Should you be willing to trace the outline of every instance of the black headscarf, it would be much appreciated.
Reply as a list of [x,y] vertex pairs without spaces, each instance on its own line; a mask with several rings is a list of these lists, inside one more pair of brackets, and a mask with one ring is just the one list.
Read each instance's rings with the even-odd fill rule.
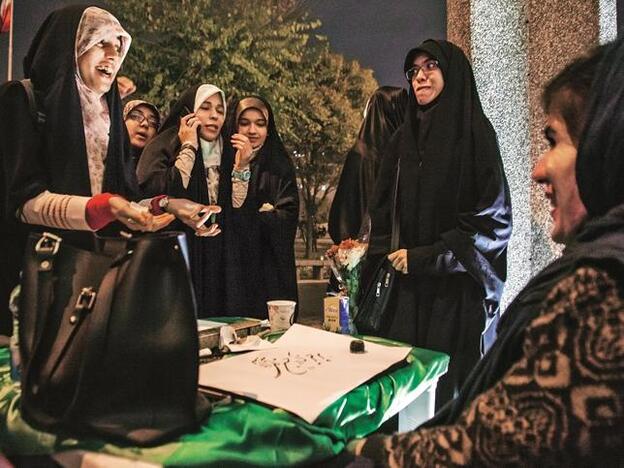
[[[273,111],[269,103],[261,96],[248,96],[230,103],[231,117],[228,134],[236,133],[237,125],[236,119],[244,110],[257,107],[247,104],[255,100],[260,103],[258,110],[267,116],[267,138],[250,164],[251,176],[245,201],[241,207],[232,210],[230,229],[225,235],[228,253],[228,281],[239,285],[235,297],[228,297],[228,313],[233,314],[241,310],[254,317],[267,318],[266,301],[276,299],[297,300],[297,290],[294,251],[294,246],[299,210],[299,200],[294,165],[284,146],[276,126]],[[275,209],[265,212],[259,212],[260,207],[266,203],[271,204]],[[244,109],[238,105],[247,103]]]
[[[294,177],[295,169],[293,162],[285,148],[276,126],[273,111],[269,103],[263,97],[255,95],[251,95],[232,102],[234,111],[240,102],[247,98],[251,98],[259,100],[265,107],[268,112],[267,138],[255,157],[254,160],[258,167],[258,173],[267,172],[267,171],[288,177]],[[235,119],[239,115],[235,110],[231,115]],[[234,131],[229,132],[234,134]]]
[[358,237],[368,210],[368,206],[371,200],[382,156],[388,144],[391,137],[403,122],[405,112],[407,105],[407,91],[402,88],[387,86],[382,86],[376,90],[370,98],[366,109],[365,116],[361,124],[357,141],[346,156],[338,186],[332,204],[329,215],[329,232],[334,242],[338,243],[347,238],[354,238]]
[[[621,105],[624,94],[624,39],[601,47],[596,53],[600,60],[587,101],[588,114],[585,129],[580,139],[576,167],[576,172],[581,198],[588,208],[588,218],[561,257],[548,266],[529,282],[508,307],[499,324],[497,340],[489,351],[473,370],[456,398],[447,405],[431,420],[422,427],[431,427],[455,423],[465,408],[480,394],[495,385],[522,356],[525,332],[530,323],[540,314],[547,296],[558,283],[581,266],[594,265],[607,270],[621,285],[624,280],[624,197],[622,190],[617,189],[617,182],[624,180],[624,165],[621,160],[624,141],[624,109]],[[605,191],[606,186],[614,187],[612,191]]]
[[[46,190],[57,193],[90,196],[91,192],[81,106],[75,79],[76,70],[75,45],[77,29],[86,6],[70,6],[51,13],[44,22],[37,33],[24,60],[24,76],[32,81],[38,105],[45,115],[45,123],[43,127],[43,147],[40,154],[24,155],[36,159],[19,161],[16,176],[23,182],[13,191],[12,208],[16,210],[28,200]],[[138,197],[138,188],[122,114],[122,106],[117,85],[113,85],[105,95],[110,117],[110,132],[102,190],[133,198]],[[44,177],[36,173],[43,165],[47,172]]]
[[596,74],[588,107],[587,125],[579,145],[577,163],[577,180],[581,198],[590,216],[598,216],[624,201],[624,111],[624,85],[624,39],[621,38],[604,51],[605,56]]
[[484,289],[486,301],[491,313],[497,310],[506,276],[506,251],[511,232],[511,201],[494,129],[482,110],[471,66],[461,49],[447,41],[428,40],[407,54],[404,69],[411,68],[415,57],[423,52],[438,60],[445,82],[443,90],[435,101],[425,106],[418,105],[411,87],[405,121],[395,136],[382,164],[371,209],[372,230],[370,253],[389,253],[392,204],[397,161],[400,157],[399,210],[407,215],[400,216],[401,247],[410,249],[408,255],[410,272],[430,273],[440,266],[437,255],[448,249],[468,272]]

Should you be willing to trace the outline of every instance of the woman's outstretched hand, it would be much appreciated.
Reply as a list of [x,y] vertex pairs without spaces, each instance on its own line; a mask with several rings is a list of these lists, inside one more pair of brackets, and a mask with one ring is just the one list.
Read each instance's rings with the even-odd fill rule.
[[170,198],[166,210],[195,231],[196,235],[202,237],[212,237],[218,235],[221,231],[218,224],[214,223],[209,223],[210,218],[214,215],[221,212],[221,207],[214,205],[204,205],[187,199],[177,198]]

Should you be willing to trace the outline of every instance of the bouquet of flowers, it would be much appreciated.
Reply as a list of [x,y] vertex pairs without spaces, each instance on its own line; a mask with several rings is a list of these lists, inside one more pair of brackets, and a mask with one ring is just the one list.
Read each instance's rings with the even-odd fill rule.
[[353,322],[354,317],[357,315],[357,306],[356,302],[360,284],[360,280],[361,264],[368,248],[368,244],[359,240],[347,239],[342,241],[339,245],[334,245],[326,251],[326,255],[330,262],[331,268],[339,283],[341,292],[349,297],[349,320],[348,329],[351,334],[356,332]]

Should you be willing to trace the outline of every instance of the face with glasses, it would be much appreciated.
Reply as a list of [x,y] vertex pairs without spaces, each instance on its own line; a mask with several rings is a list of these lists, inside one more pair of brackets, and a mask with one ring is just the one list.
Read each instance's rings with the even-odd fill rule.
[[433,102],[440,94],[444,87],[444,78],[439,67],[439,62],[435,59],[427,54],[421,53],[414,58],[413,65],[406,73],[406,77],[411,84],[418,104],[422,106]]
[[142,149],[156,134],[159,123],[158,117],[152,108],[145,105],[139,105],[130,111],[125,121],[129,136],[131,145],[136,148]]

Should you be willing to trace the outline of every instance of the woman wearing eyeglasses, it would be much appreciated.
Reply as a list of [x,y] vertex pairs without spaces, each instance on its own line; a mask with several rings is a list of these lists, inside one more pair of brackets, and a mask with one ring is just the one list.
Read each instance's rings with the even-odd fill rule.
[[[437,408],[451,399],[480,357],[480,338],[485,329],[493,331],[499,311],[499,303],[506,275],[506,250],[511,231],[511,204],[495,132],[482,110],[470,64],[461,49],[446,41],[428,40],[407,54],[404,69],[410,88],[405,121],[392,139],[383,159],[371,207],[372,231],[368,265],[376,264],[375,258],[385,254],[398,272],[394,309],[396,314],[385,325],[384,336],[417,346],[445,352],[451,357],[448,373],[438,382],[436,402]],[[394,183],[400,165],[398,186],[399,250],[388,252],[392,223]]]
[[136,168],[144,147],[153,139],[157,132],[160,122],[160,115],[157,107],[151,103],[143,100],[131,100],[125,106],[123,112],[123,116],[128,133],[131,147],[131,155]]
[[[123,128],[121,102],[115,77],[129,49],[131,38],[112,14],[97,7],[70,6],[52,12],[39,29],[24,60],[24,73],[31,85],[12,80],[0,86],[0,242],[0,333],[10,333],[10,324],[2,320],[8,315],[8,294],[18,282],[26,238],[30,231],[49,231],[61,236],[64,243],[87,249],[96,249],[94,232],[108,236],[119,236],[121,231],[155,231],[169,224],[175,216],[187,225],[196,226],[197,213],[219,209],[181,200],[169,200],[161,196],[145,201],[142,209],[129,201],[141,199]],[[215,235],[216,231],[202,226],[194,230],[202,235]]]

